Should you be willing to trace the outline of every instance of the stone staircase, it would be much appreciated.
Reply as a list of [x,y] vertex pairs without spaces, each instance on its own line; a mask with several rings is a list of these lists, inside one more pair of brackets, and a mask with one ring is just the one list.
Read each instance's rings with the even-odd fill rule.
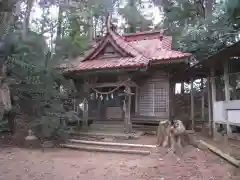
[[125,143],[128,141],[134,142],[134,139],[139,139],[143,132],[135,130],[131,133],[124,133],[124,124],[117,122],[94,122],[89,128],[83,129],[80,131],[75,131],[73,130],[69,131],[70,138],[65,144],[61,144],[61,147],[64,148],[79,150],[88,151],[105,152],[120,153],[137,154],[146,155],[150,154],[152,149],[156,147],[155,145],[151,145],[133,144]]
[[146,155],[150,154],[152,150],[157,146],[153,145],[131,144],[126,142],[130,140],[132,144],[132,142],[137,141],[133,139],[138,139],[145,132],[156,131],[157,126],[153,125],[149,125],[147,126],[143,124],[133,124],[133,128],[132,133],[125,134],[124,129],[124,121],[94,121],[88,128],[82,129],[79,131],[75,131],[73,130],[69,131],[70,138],[65,144],[61,144],[61,147],[71,149],[88,151],[107,152],[120,153],[137,154]]

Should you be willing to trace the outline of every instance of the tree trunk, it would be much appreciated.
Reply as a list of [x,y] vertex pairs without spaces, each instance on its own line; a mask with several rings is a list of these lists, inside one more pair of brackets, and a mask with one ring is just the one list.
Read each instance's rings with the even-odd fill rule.
[[93,32],[94,34],[93,30],[94,32],[93,24],[93,20],[91,12],[91,9],[89,13],[88,11],[88,38],[90,43],[93,39]]
[[205,14],[207,18],[209,16],[212,15],[213,9],[214,3],[215,5],[215,0],[205,0],[205,8],[206,6],[205,11],[206,11]]
[[3,16],[2,20],[3,19],[0,26],[1,26],[0,32],[0,36],[2,37],[7,34],[9,27],[9,25],[11,25],[13,21],[13,13],[11,12],[3,12]]
[[62,34],[62,22],[63,18],[62,13],[63,15],[63,10],[61,6],[62,5],[59,5],[58,18],[57,32],[56,39],[58,42],[61,38]]
[[26,9],[25,14],[23,25],[23,33],[22,31],[23,38],[25,38],[29,30],[30,18],[31,12],[34,2],[34,0],[27,0],[27,5]]

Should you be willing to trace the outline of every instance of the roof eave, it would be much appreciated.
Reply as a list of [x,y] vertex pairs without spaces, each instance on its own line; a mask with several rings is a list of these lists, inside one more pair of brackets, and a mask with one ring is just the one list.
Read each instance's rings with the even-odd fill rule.
[[190,56],[185,57],[172,58],[162,59],[154,59],[150,61],[151,65],[164,64],[170,64],[175,63],[173,64],[180,63],[184,63],[188,64],[189,62],[189,60]]
[[147,70],[148,66],[148,64],[140,66],[137,65],[127,66],[114,67],[104,68],[85,69],[77,70],[71,70],[63,72],[63,74],[64,76],[73,75],[73,74],[79,76],[80,74],[80,76],[86,73],[88,74],[95,73],[101,73],[114,72],[133,71],[143,71]]

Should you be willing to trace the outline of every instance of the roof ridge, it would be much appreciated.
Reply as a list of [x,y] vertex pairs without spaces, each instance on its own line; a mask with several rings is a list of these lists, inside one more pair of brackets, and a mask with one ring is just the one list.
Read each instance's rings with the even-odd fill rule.
[[[109,13],[107,20],[107,30],[113,38],[113,40],[115,35],[124,43],[128,46],[130,47],[138,53],[142,55],[143,55],[142,53],[132,46],[127,42],[126,43],[125,39],[116,32],[114,31],[112,31],[111,26],[111,16]],[[125,51],[128,49],[123,49],[121,46],[121,44],[120,46],[116,40],[115,41],[120,47],[121,48]],[[130,54],[132,54],[131,51]],[[136,53],[135,56],[137,55]],[[128,51],[127,53],[129,53]]]
[[83,61],[87,60],[91,55],[93,55],[96,49],[99,49],[104,42],[107,36],[108,35],[112,36],[111,37],[119,48],[123,50],[126,54],[130,54],[132,56],[144,56],[144,57],[149,59],[146,55],[136,48],[130,44],[121,36],[116,32],[111,29],[111,15],[108,15],[106,24],[107,28],[107,32],[103,39],[98,43],[96,47],[95,47],[91,50],[90,51],[85,57]]
[[[110,35],[113,36],[113,39],[115,35],[116,36],[118,36],[116,37],[120,39],[118,40],[120,40],[128,46],[130,47],[138,53],[139,54],[135,54],[135,56],[140,55],[142,55],[146,57],[147,58],[142,52],[130,44],[126,41],[125,42],[124,38],[117,33],[113,31],[112,32],[111,30]],[[116,43],[117,41],[115,39],[113,40],[115,40]],[[125,49],[124,49],[125,51],[127,50]],[[119,46],[121,46],[120,44]]]

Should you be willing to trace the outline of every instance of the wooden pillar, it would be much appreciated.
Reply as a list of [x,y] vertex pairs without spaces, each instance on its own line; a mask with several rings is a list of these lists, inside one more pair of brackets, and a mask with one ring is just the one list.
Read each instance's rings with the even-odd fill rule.
[[136,87],[135,100],[135,115],[139,115],[139,87]]
[[174,119],[174,102],[175,104],[174,99],[174,94],[175,96],[174,91],[174,84],[173,82],[169,82],[169,111],[168,109],[169,115],[169,121],[173,121]]
[[208,99],[208,121],[209,135],[210,137],[212,134],[212,109],[211,94],[211,88],[210,77],[208,77],[207,81],[207,85]]
[[195,126],[195,122],[194,111],[195,107],[194,109],[194,94],[193,83],[193,79],[191,79],[191,89],[190,94],[191,98],[190,96],[191,102],[191,113],[190,117],[191,117],[192,124],[191,128],[192,126],[192,130],[194,130]]
[[88,106],[88,102],[89,90],[89,86],[88,82],[85,81],[84,84],[84,88],[83,86],[84,90],[84,97],[83,104],[84,102],[83,115],[83,123],[84,121],[83,125],[87,127],[88,125],[88,117],[89,119],[88,115],[89,117]]
[[[228,63],[227,60],[224,64],[224,80],[225,96],[225,101],[228,102],[230,101],[230,90],[229,92],[230,86],[229,82],[228,67]],[[225,119],[227,127],[227,133],[228,137],[231,136],[232,132],[231,131],[231,127],[230,127],[227,115],[227,111],[225,109]]]
[[184,82],[185,81],[181,82],[181,94],[184,94]]
[[131,95],[128,95],[128,103],[126,104],[128,104],[127,119],[127,133],[131,133],[132,132],[132,128],[131,115]]
[[172,118],[174,121],[176,117],[175,116],[175,103],[176,105],[175,98],[176,100],[175,95],[175,87],[176,85],[174,81],[172,84],[172,93],[171,91],[172,95],[172,114],[171,112],[172,116]]
[[130,87],[126,85],[125,88],[125,95],[126,93],[125,100],[124,116],[125,131],[126,133],[130,133],[132,130],[131,115],[131,98],[132,92],[131,94],[131,89]]
[[171,84],[169,80],[168,91],[169,92],[168,99],[168,120],[171,121],[171,111],[172,103],[171,98],[172,100],[171,96],[172,98],[171,88]]
[[213,132],[213,136],[215,137],[217,129],[216,130],[216,125],[214,121],[214,104],[216,101],[216,90],[215,75],[215,69],[213,68],[211,68],[210,72],[211,78],[210,76],[211,81],[209,82],[211,82],[212,102],[212,113],[213,111],[212,116],[212,120]]
[[201,80],[201,88],[202,92],[201,99],[201,117],[204,124],[205,118],[205,94],[204,87],[203,82],[204,84],[203,79],[202,77]]

